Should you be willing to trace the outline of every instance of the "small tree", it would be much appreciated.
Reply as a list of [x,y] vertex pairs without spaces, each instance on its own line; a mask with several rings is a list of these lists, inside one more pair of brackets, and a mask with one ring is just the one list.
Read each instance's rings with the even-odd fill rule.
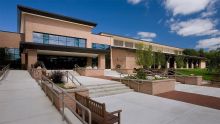
[[153,63],[153,57],[152,46],[149,46],[149,47],[143,44],[143,43],[139,43],[141,44],[138,44],[136,52],[136,63],[141,66],[145,68],[149,68]]
[[154,59],[153,61],[154,58],[153,57],[152,46],[147,47],[146,45],[144,48],[144,53],[143,51],[144,55],[144,58],[143,56],[144,60],[143,67],[146,68],[150,68],[153,64]]
[[178,54],[175,58],[176,63],[178,68],[182,68],[184,65],[184,59],[185,57],[179,55]]
[[165,53],[164,55],[161,51],[157,51],[159,52],[156,52],[154,58],[155,56],[155,64],[163,66],[165,66],[166,62],[166,58]]
[[137,44],[136,57],[136,61],[137,65],[142,66],[144,65],[144,44],[143,43],[139,43]]

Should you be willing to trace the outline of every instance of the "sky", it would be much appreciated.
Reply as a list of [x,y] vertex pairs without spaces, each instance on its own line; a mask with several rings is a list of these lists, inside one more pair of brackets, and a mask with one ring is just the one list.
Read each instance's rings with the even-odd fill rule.
[[0,9],[0,30],[15,32],[17,31],[17,4],[30,7],[50,12],[94,22],[98,24],[93,30],[93,33],[98,33],[103,32],[120,35],[128,37],[135,38],[162,44],[183,48],[189,48],[211,50],[220,47],[220,0],[1,0]]

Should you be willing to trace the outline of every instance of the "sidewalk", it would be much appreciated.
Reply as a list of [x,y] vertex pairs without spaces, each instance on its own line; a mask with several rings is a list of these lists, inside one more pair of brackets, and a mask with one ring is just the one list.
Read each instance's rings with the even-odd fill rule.
[[11,70],[3,81],[1,82],[0,87],[0,124],[65,124],[65,122],[61,120],[63,119],[59,113],[49,100],[41,89],[35,81],[31,77],[27,71],[17,70]]

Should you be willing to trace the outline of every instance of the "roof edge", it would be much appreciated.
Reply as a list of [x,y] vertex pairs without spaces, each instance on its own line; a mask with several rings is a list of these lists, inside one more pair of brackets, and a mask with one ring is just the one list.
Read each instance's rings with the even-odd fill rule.
[[62,20],[76,23],[85,25],[94,27],[98,25],[97,24],[93,22],[83,20],[76,18],[71,17],[58,14],[53,13],[46,11],[41,10],[28,7],[20,5],[17,5],[17,9],[21,12],[25,12],[34,14],[48,17]]

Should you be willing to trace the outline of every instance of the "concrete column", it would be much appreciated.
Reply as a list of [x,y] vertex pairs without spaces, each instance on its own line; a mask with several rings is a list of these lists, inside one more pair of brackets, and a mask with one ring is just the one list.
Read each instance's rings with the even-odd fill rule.
[[201,60],[200,63],[200,68],[202,69],[206,68],[206,64],[205,60]]
[[174,69],[178,68],[177,67],[177,64],[175,60],[174,62]]
[[186,62],[186,69],[190,68],[189,67],[189,64],[187,60]]
[[91,66],[92,68],[92,59],[93,58],[89,57],[87,59],[87,66]]
[[30,49],[32,50],[27,50],[27,61],[28,65],[27,63],[28,67],[29,69],[33,63],[34,65],[37,61],[37,50]]
[[170,64],[168,60],[166,65],[168,65],[165,67],[170,68]]
[[159,62],[158,69],[161,69],[161,64]]
[[195,63],[191,62],[191,68],[194,69],[194,64]]
[[98,69],[105,69],[105,54],[99,54],[98,57]]

